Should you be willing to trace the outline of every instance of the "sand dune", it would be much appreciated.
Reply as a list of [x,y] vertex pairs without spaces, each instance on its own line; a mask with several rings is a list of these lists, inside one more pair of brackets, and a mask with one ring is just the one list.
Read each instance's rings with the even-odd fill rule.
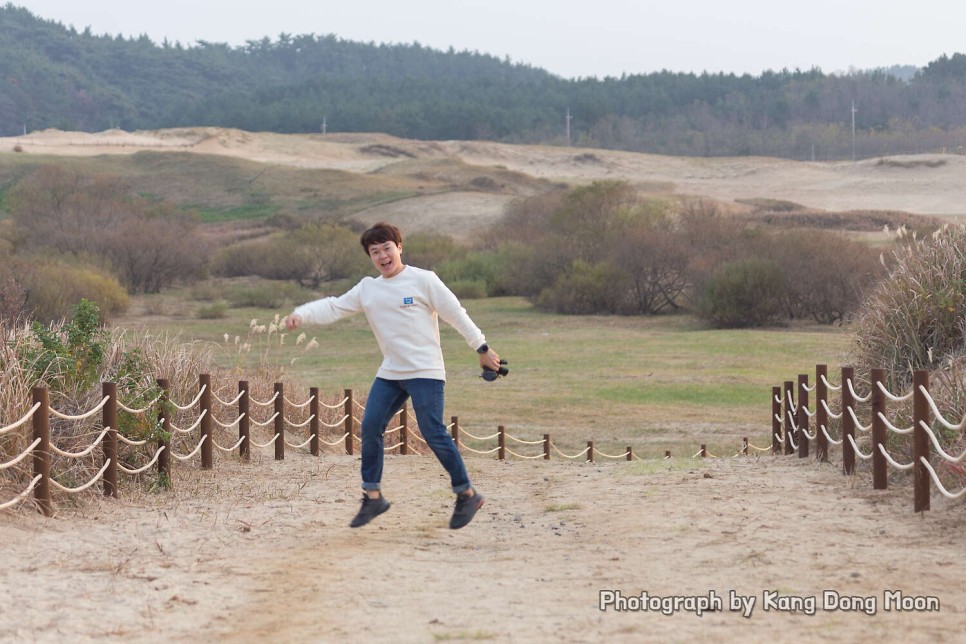
[[[945,216],[965,216],[966,156],[952,154],[897,157],[850,162],[801,162],[759,157],[717,158],[687,158],[581,148],[457,141],[438,142],[407,140],[379,134],[335,134],[289,135],[245,132],[220,128],[181,128],[128,133],[116,130],[93,134],[47,130],[20,137],[0,138],[0,153],[11,153],[16,145],[25,153],[68,155],[129,154],[142,150],[176,150],[241,157],[260,162],[304,167],[337,169],[352,172],[372,172],[407,159],[457,159],[473,165],[504,168],[541,178],[578,183],[601,179],[621,179],[647,186],[655,186],[677,194],[704,196],[724,200],[763,198],[788,200],[813,208],[832,210],[876,209]],[[502,207],[502,200],[494,200],[493,209]]]

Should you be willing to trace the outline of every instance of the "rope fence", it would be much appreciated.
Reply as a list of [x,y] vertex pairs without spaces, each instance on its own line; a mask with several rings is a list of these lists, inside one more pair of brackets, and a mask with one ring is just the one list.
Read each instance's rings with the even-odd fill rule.
[[[930,509],[931,485],[944,497],[953,500],[966,496],[966,487],[954,492],[948,491],[937,471],[938,465],[944,465],[962,480],[966,450],[955,456],[944,448],[939,436],[943,429],[962,445],[966,416],[956,422],[945,417],[929,390],[929,371],[914,370],[911,391],[896,394],[888,390],[885,369],[870,369],[870,390],[862,395],[858,391],[853,367],[842,367],[840,384],[834,386],[828,379],[828,365],[816,365],[816,385],[809,387],[807,374],[799,374],[797,384],[786,380],[781,387],[772,387],[771,396],[772,454],[797,454],[799,458],[807,458],[814,440],[818,462],[829,462],[829,446],[841,446],[843,474],[853,476],[856,472],[856,458],[871,462],[873,490],[888,490],[889,469],[913,473],[913,511],[920,512]],[[832,410],[829,392],[838,392],[838,412]],[[911,449],[911,462],[903,464],[897,454]],[[810,411],[809,392],[815,392],[814,412]],[[890,421],[889,402],[899,406]],[[838,437],[833,436],[832,420],[840,426]],[[911,414],[911,425],[905,426],[900,417],[909,419]],[[808,431],[813,418],[815,432]],[[868,418],[864,424],[859,417]]]
[[[265,401],[253,398],[247,381],[239,381],[237,395],[230,399],[215,394],[209,374],[201,374],[198,381],[198,391],[187,404],[172,401],[170,380],[157,379],[161,394],[142,407],[129,406],[119,399],[116,383],[103,383],[102,397],[94,407],[79,415],[68,415],[51,407],[46,387],[33,388],[33,405],[22,418],[0,429],[0,436],[32,424],[32,441],[25,449],[0,465],[0,471],[10,469],[32,457],[33,472],[25,488],[16,492],[13,498],[0,502],[0,509],[11,508],[33,496],[38,509],[46,516],[53,515],[52,489],[71,495],[87,490],[102,480],[104,496],[118,497],[120,475],[136,476],[153,470],[164,485],[171,486],[171,463],[200,460],[202,470],[214,468],[214,452],[236,453],[241,460],[249,461],[252,448],[273,449],[275,460],[284,460],[286,448],[308,449],[312,456],[320,456],[322,446],[339,449],[352,456],[362,422],[352,412],[366,409],[348,388],[341,399],[331,404],[322,401],[318,388],[311,387],[304,402],[286,397],[283,383],[275,383],[273,395]],[[572,454],[561,450],[546,433],[539,440],[511,435],[502,424],[495,433],[484,436],[471,433],[462,428],[456,415],[447,429],[459,450],[483,456],[495,454],[500,461],[511,457],[523,460],[550,460],[553,455],[566,460],[593,463],[600,459],[642,461],[629,445],[620,453],[607,453],[596,448],[591,440],[583,450]],[[384,446],[386,451],[407,455],[418,445],[429,445],[417,426],[412,428],[408,406],[404,406],[391,421],[382,438],[393,437],[393,444]],[[54,445],[51,436],[51,417],[66,423],[96,423],[96,414],[100,413],[99,427],[81,435],[97,437],[85,447],[74,452]],[[70,488],[54,479],[71,478],[62,472],[56,477],[51,472],[53,456],[63,459],[98,459],[97,448],[101,453],[94,476]],[[148,435],[127,435],[119,430],[118,413],[127,414],[155,430]],[[745,437],[735,456],[748,454],[751,445]],[[695,457],[717,458],[703,445]],[[338,434],[324,441],[322,431]],[[254,436],[257,430],[265,432],[264,440]],[[507,447],[508,440],[518,446],[515,450]],[[496,446],[480,445],[496,439]],[[308,431],[295,438],[296,430]],[[229,431],[237,427],[237,438]],[[121,445],[127,453],[120,457]]]

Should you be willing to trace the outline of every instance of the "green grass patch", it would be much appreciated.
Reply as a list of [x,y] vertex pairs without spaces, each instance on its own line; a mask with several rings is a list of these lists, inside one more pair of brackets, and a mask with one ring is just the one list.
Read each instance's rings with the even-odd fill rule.
[[[492,383],[481,380],[477,355],[454,330],[441,323],[441,334],[447,370],[445,417],[459,416],[461,426],[476,435],[490,435],[502,423],[514,437],[537,441],[547,432],[558,449],[570,455],[584,449],[589,439],[604,453],[621,453],[628,444],[642,458],[660,457],[669,448],[675,456],[692,455],[704,442],[713,454],[733,454],[743,435],[760,445],[768,443],[771,388],[802,373],[813,374],[816,363],[828,363],[832,372],[844,362],[850,338],[847,329],[807,325],[776,329],[713,331],[688,315],[645,318],[606,316],[563,316],[541,312],[521,298],[494,298],[463,301],[471,317],[484,331],[491,346],[509,362],[510,375]],[[240,355],[233,341],[237,335],[243,344],[249,336],[252,318],[264,324],[291,311],[292,305],[318,297],[319,293],[303,290],[293,294],[293,302],[273,309],[250,307],[231,309],[224,320],[202,320],[176,315],[138,317],[138,324],[157,330],[180,331],[185,338],[218,344],[214,358],[227,367],[252,368],[267,360],[287,377],[332,393],[347,388],[366,393],[383,358],[363,315],[355,316],[327,327],[305,326],[306,341],[296,347],[296,333],[266,344],[264,337],[255,338],[252,352]],[[164,311],[179,311],[176,299],[170,295]],[[305,349],[314,337],[319,347]]]
[[279,212],[279,207],[271,204],[246,204],[240,206],[223,208],[195,207],[202,223],[213,223],[233,221],[243,221],[267,218]]

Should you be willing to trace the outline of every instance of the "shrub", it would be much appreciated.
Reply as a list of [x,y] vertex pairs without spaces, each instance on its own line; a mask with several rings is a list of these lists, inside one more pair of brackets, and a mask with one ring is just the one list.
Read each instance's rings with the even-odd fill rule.
[[866,244],[846,238],[839,234],[825,231],[783,231],[769,234],[757,242],[756,256],[770,258],[781,267],[786,285],[783,296],[786,315],[791,318],[810,318],[822,324],[842,323],[859,308],[866,292],[877,284],[885,270],[878,257],[878,251]]
[[17,320],[26,314],[26,292],[12,268],[9,262],[2,262],[0,266],[0,320]]
[[436,272],[445,283],[449,284],[454,281],[475,282],[483,285],[484,293],[483,298],[490,290],[490,285],[496,283],[498,268],[498,259],[495,255],[488,253],[472,253],[461,259],[445,262],[438,267]]
[[882,368],[894,374],[897,387],[910,384],[912,370],[941,368],[966,354],[966,226],[944,228],[923,241],[914,241],[896,251],[896,266],[863,303],[857,322],[852,352],[855,366],[864,371],[874,368]]
[[37,343],[25,347],[22,357],[32,380],[53,382],[62,381],[67,388],[78,384],[83,387],[89,387],[97,382],[98,370],[104,357],[108,336],[101,327],[98,308],[93,302],[83,299],[72,307],[72,320],[61,325],[46,325],[34,320],[30,329]]
[[479,299],[487,297],[487,285],[483,280],[473,279],[457,279],[447,283],[447,285],[456,296],[461,299]]
[[[884,368],[889,389],[897,392],[908,391],[911,387],[914,370],[924,369],[930,371],[930,392],[944,416],[950,419],[960,419],[966,412],[966,226],[942,228],[924,240],[902,240],[903,245],[895,254],[897,262],[893,269],[864,302],[857,320],[851,355],[859,379],[867,379],[872,368]],[[934,423],[933,428],[947,452],[960,453],[966,445],[966,430],[951,430]],[[947,487],[962,487],[966,480],[962,466],[939,459],[935,465],[940,476],[953,481]],[[905,448],[907,459],[911,456],[911,445],[907,443]],[[900,425],[908,418],[899,418]],[[909,415],[907,409],[898,411]]]
[[614,304],[620,297],[618,291],[621,280],[619,270],[606,262],[594,265],[577,259],[568,274],[558,279],[554,285],[542,291],[536,303],[542,308],[565,314],[589,314],[614,312]]
[[282,282],[261,285],[234,287],[227,290],[224,295],[234,308],[245,307],[278,309],[287,304],[303,299],[302,290],[295,284]]
[[293,280],[301,285],[317,288],[322,282],[348,278],[358,279],[365,275],[371,267],[365,254],[359,246],[358,235],[347,227],[330,224],[313,224],[305,224],[297,230],[274,235],[266,239],[236,245],[222,250],[213,261],[212,272],[224,277],[248,276],[252,275],[274,280]]
[[722,265],[706,286],[705,292],[699,296],[699,314],[716,326],[730,328],[763,326],[781,320],[781,301],[784,285],[780,268],[773,261],[755,258],[734,261]]
[[415,233],[405,238],[403,244],[406,263],[429,270],[436,270],[438,266],[447,261],[457,260],[467,252],[457,244],[454,239],[446,235],[434,233]]
[[50,165],[41,166],[10,191],[10,211],[19,237],[25,247],[69,256],[105,258],[130,292],[156,292],[175,281],[193,278],[204,271],[208,256],[206,246],[198,232],[198,217],[170,205],[131,195],[128,186],[117,177],[87,174]]
[[68,265],[59,261],[34,259],[29,261],[20,262],[20,281],[27,293],[25,306],[31,318],[44,322],[50,322],[65,319],[70,315],[72,306],[83,298],[95,302],[103,319],[108,319],[125,311],[129,305],[129,296],[116,278],[102,270],[90,267]]
[[224,302],[215,302],[213,303],[204,305],[199,307],[196,313],[197,319],[222,319],[227,317],[228,304]]

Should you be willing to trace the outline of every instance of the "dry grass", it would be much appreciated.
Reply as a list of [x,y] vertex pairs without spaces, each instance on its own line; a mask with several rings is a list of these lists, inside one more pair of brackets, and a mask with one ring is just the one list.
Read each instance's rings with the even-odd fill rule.
[[[217,365],[213,355],[215,348],[210,342],[186,341],[180,335],[161,332],[115,330],[110,336],[98,380],[117,382],[119,402],[134,408],[143,408],[156,393],[156,377],[170,381],[170,401],[184,407],[198,395],[200,374],[210,374],[214,396],[212,415],[228,428],[213,422],[213,439],[224,448],[236,444],[238,428],[230,423],[238,417],[238,406],[221,404],[236,398],[240,380],[246,380],[253,401],[271,401],[278,381],[285,385],[285,417],[290,424],[301,424],[309,419],[308,389],[279,369],[269,358],[272,347],[281,338],[276,320],[272,330],[254,350],[261,353],[254,364],[241,368],[237,363]],[[31,389],[38,384],[34,368],[26,362],[27,350],[37,342],[26,324],[3,329],[6,338],[0,359],[0,416],[6,424],[22,417],[32,406]],[[120,445],[120,460],[128,468],[139,467],[151,459],[157,446],[153,423],[161,407],[154,405],[147,412],[137,415],[119,411],[120,433],[136,440],[148,439],[148,444],[137,448]],[[97,406],[103,397],[100,382],[90,386],[60,378],[49,379],[51,408],[68,415],[82,415]],[[51,442],[60,449],[75,453],[85,450],[102,431],[102,415],[98,413],[80,421],[50,417]],[[62,485],[75,488],[89,481],[102,465],[101,449],[96,449],[89,455],[76,460],[55,454],[51,455],[51,476]],[[33,476],[30,457],[12,468],[0,470],[0,501],[6,501],[24,489]],[[319,421],[336,427],[320,426],[321,441],[333,442],[342,435],[343,408],[329,409],[341,400],[339,395],[322,393]],[[0,460],[5,463],[20,454],[33,441],[31,422],[0,437]],[[275,406],[252,403],[250,411],[252,441],[266,444],[275,432],[270,420]],[[199,430],[186,435],[176,432],[170,441],[173,453],[189,454],[198,443]],[[169,409],[172,425],[186,430],[199,418],[197,404],[186,410]],[[130,479],[123,477],[131,486],[151,489],[159,483],[154,469]],[[310,432],[307,428],[289,430],[289,442],[302,444]],[[256,334],[254,328],[244,344],[239,341],[236,351],[249,353]],[[75,501],[65,493],[54,490],[55,505],[71,504]],[[342,451],[341,447],[323,447],[323,451]],[[54,324],[55,333],[63,327]]]
[[[886,369],[889,389],[900,394],[910,390],[914,370],[930,371],[931,393],[945,417],[952,422],[958,422],[966,412],[966,280],[966,226],[947,226],[922,241],[901,231],[903,244],[896,253],[896,265],[887,279],[882,281],[862,307],[857,324],[851,353],[858,378],[867,383],[872,368]],[[934,423],[933,428],[952,453],[959,453],[966,445],[966,431],[950,432]],[[942,461],[939,468],[961,481],[966,481],[966,469]],[[911,455],[911,439],[892,438],[893,447]],[[903,421],[911,419],[911,412],[907,405],[896,412]]]

